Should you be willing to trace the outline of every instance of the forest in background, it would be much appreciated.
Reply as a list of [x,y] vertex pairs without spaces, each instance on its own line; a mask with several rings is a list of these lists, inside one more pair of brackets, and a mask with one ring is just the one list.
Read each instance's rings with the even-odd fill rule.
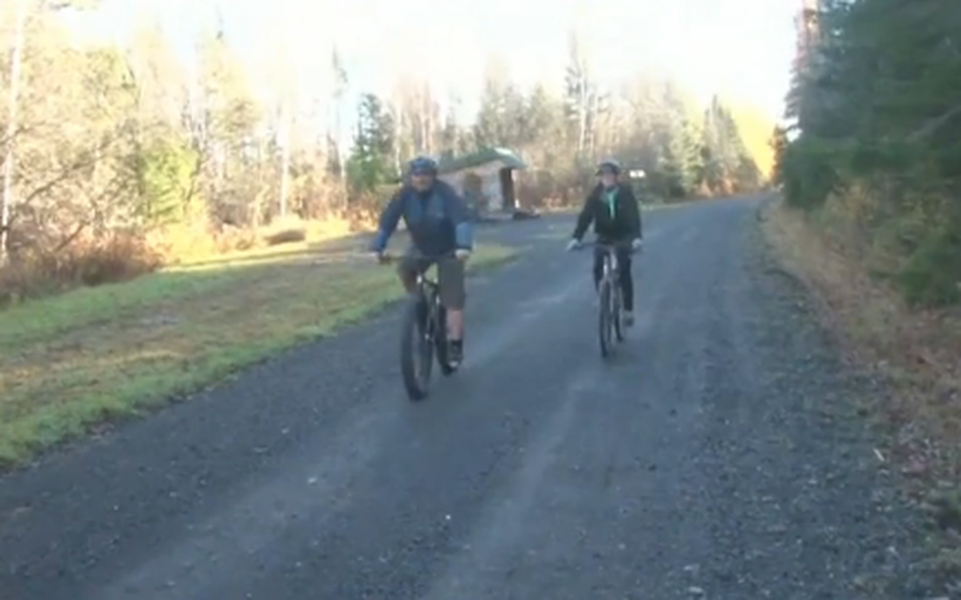
[[788,205],[804,211],[837,241],[840,251],[864,263],[873,276],[894,282],[911,305],[940,306],[961,302],[961,60],[961,3],[932,0],[825,0],[806,11],[787,114],[794,125],[778,132],[775,143],[777,156],[776,180],[782,185]]
[[[21,0],[0,5],[0,45],[9,51],[0,70],[0,148],[3,152],[3,224],[0,245],[0,300],[7,302],[72,286],[122,280],[189,257],[233,251],[295,238],[311,223],[344,222],[356,227],[382,204],[405,161],[416,154],[459,155],[495,145],[517,151],[532,168],[518,176],[519,197],[528,208],[579,202],[598,157],[615,156],[628,167],[646,171],[645,200],[654,202],[752,191],[764,185],[773,160],[768,143],[773,122],[754,109],[729,105],[717,98],[704,107],[677,83],[641,74],[619,89],[602,89],[592,75],[589,61],[572,33],[568,68],[558,94],[541,85],[528,90],[511,81],[509,64],[491,59],[475,123],[461,123],[456,117],[457,98],[437,98],[426,81],[402,80],[388,96],[362,92],[359,106],[347,106],[352,83],[336,48],[321,49],[330,56],[328,76],[337,84],[329,97],[304,97],[278,58],[274,94],[262,95],[221,31],[211,30],[195,39],[196,65],[191,69],[179,59],[156,18],[142,17],[127,45],[75,41],[62,17],[69,11],[96,10],[96,0]],[[357,121],[349,148],[339,144],[350,121]]]

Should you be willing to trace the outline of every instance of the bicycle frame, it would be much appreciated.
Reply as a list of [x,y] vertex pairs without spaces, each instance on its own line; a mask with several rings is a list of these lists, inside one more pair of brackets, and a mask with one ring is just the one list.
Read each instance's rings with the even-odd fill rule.
[[432,342],[436,333],[435,329],[439,325],[439,288],[437,283],[423,274],[419,274],[417,278],[417,292],[427,308],[425,333]]
[[605,251],[603,260],[602,281],[607,281],[611,287],[612,294],[611,299],[612,303],[611,308],[618,332],[618,337],[620,337],[619,311],[621,310],[622,292],[619,279],[620,266],[615,246],[602,246]]
[[427,277],[426,270],[423,272],[418,272],[416,279],[416,288],[418,294],[427,306],[427,320],[425,332],[433,343],[436,332],[436,328],[440,326],[441,310],[439,302],[439,283],[431,278]]
[[605,253],[603,265],[603,274],[605,277],[609,276],[613,278],[617,275],[620,267],[615,246],[600,245],[598,246],[604,249]]
[[602,273],[604,277],[610,277],[616,282],[619,271],[621,267],[618,258],[618,254],[617,250],[623,248],[633,253],[633,248],[627,245],[613,244],[606,244],[594,241],[593,246],[604,251],[604,256],[603,269]]

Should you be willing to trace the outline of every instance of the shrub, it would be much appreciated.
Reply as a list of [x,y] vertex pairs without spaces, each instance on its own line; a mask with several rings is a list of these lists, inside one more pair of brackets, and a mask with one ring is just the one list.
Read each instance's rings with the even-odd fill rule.
[[134,232],[116,232],[98,239],[78,239],[67,247],[51,253],[27,252],[19,255],[9,264],[0,270],[0,304],[7,305],[25,299],[64,290],[82,285],[93,286],[114,282],[125,281],[155,270],[163,265],[163,255],[148,244],[145,237]]
[[956,230],[946,230],[927,237],[910,257],[898,277],[906,300],[913,305],[920,305],[929,307],[950,305],[961,301],[961,290],[958,285],[961,281],[961,239]]

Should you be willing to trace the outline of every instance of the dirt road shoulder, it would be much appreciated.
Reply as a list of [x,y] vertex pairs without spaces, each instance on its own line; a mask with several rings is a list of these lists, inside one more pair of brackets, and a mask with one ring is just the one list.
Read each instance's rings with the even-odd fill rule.
[[957,542],[961,524],[961,490],[958,485],[961,468],[961,364],[957,359],[961,346],[961,315],[950,311],[917,311],[909,309],[891,286],[871,275],[865,262],[844,251],[845,246],[809,216],[789,209],[778,201],[767,205],[759,215],[766,238],[786,273],[800,282],[815,298],[819,318],[832,335],[850,366],[870,382],[869,390],[856,398],[857,410],[876,428],[879,468],[892,471],[903,486],[906,501],[926,515],[928,527],[926,534],[929,558],[918,567],[927,572],[933,586],[954,591],[961,581],[961,557]]

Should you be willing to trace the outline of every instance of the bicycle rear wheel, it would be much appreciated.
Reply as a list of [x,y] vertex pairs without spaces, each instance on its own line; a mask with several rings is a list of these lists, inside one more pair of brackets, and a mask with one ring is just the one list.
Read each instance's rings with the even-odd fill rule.
[[605,358],[609,357],[613,351],[612,335],[613,323],[612,324],[613,316],[611,310],[611,303],[612,287],[609,279],[606,278],[601,281],[599,288],[599,315],[598,328],[601,356]]
[[431,320],[429,308],[425,310],[424,304],[426,300],[423,295],[418,295],[408,302],[405,312],[401,336],[401,369],[405,385],[409,398],[413,401],[424,400],[428,396],[434,349],[431,328]]

